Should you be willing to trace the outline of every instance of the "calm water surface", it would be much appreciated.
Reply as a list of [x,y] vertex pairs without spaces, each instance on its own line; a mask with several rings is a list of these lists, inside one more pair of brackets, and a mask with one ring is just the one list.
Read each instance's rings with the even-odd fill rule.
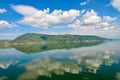
[[0,80],[120,80],[120,41],[111,41],[111,42],[92,44],[87,43],[83,44],[79,43],[75,44],[56,44],[42,45],[44,46],[38,45],[26,45],[14,46],[6,48],[1,48],[0,51]]

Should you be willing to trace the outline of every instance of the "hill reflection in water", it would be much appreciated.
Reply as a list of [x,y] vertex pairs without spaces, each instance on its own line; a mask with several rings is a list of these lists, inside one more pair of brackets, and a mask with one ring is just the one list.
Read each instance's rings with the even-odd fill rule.
[[[56,49],[54,50],[48,49],[48,51],[44,51],[44,49],[42,52],[36,51],[35,53],[33,52],[34,54],[22,54],[26,51],[17,51],[16,49],[12,48],[4,49],[0,49],[0,78],[2,79],[11,80],[9,79],[16,80],[59,80],[81,80],[79,79],[86,80],[119,80],[119,76],[120,70],[119,65],[120,67],[120,48],[119,50],[120,45],[120,41],[112,41],[114,42],[109,42],[94,46],[92,44],[92,46],[80,47],[76,48],[72,47],[66,48],[64,46],[62,50],[61,48],[63,47],[57,49],[57,47],[52,49]],[[41,47],[38,48],[41,49]],[[11,52],[10,53],[10,54],[7,53]]]
[[16,45],[9,46],[12,47],[22,52],[27,53],[31,53],[42,52],[55,49],[68,49],[81,47],[92,46],[97,45],[102,43],[104,42],[75,42],[71,43],[53,43],[39,44],[30,44]]

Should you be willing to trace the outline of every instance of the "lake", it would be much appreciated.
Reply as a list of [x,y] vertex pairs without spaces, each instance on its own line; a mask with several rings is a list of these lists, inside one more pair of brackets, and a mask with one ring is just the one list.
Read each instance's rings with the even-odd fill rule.
[[58,44],[32,45],[15,45],[8,47],[4,48],[0,48],[0,80],[120,80],[120,41],[118,40],[114,41],[110,41],[102,43],[103,42],[91,43],[87,43],[89,42],[83,43],[69,43],[65,44],[65,43]]

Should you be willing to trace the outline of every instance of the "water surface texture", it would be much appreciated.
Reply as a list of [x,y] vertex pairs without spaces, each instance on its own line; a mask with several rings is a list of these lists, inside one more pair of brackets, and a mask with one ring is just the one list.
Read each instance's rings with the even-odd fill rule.
[[120,80],[120,41],[108,41],[110,42],[100,43],[86,43],[64,44],[56,44],[36,45],[26,45],[13,46],[5,48],[0,48],[0,80]]

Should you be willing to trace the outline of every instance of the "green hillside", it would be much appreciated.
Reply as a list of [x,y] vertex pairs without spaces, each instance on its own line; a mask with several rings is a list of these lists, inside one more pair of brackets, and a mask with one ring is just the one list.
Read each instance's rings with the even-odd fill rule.
[[68,35],[70,34],[64,35],[52,35],[40,34],[30,33],[26,33],[28,34],[24,34],[16,38],[16,39],[10,42],[16,43],[20,43],[33,42],[37,42],[41,43],[44,42],[51,43],[55,43],[60,42],[58,43],[63,43],[66,42],[64,43],[69,42],[83,42],[87,41],[85,42],[90,41],[104,41],[108,40],[105,38],[94,36],[87,36],[73,35]]

